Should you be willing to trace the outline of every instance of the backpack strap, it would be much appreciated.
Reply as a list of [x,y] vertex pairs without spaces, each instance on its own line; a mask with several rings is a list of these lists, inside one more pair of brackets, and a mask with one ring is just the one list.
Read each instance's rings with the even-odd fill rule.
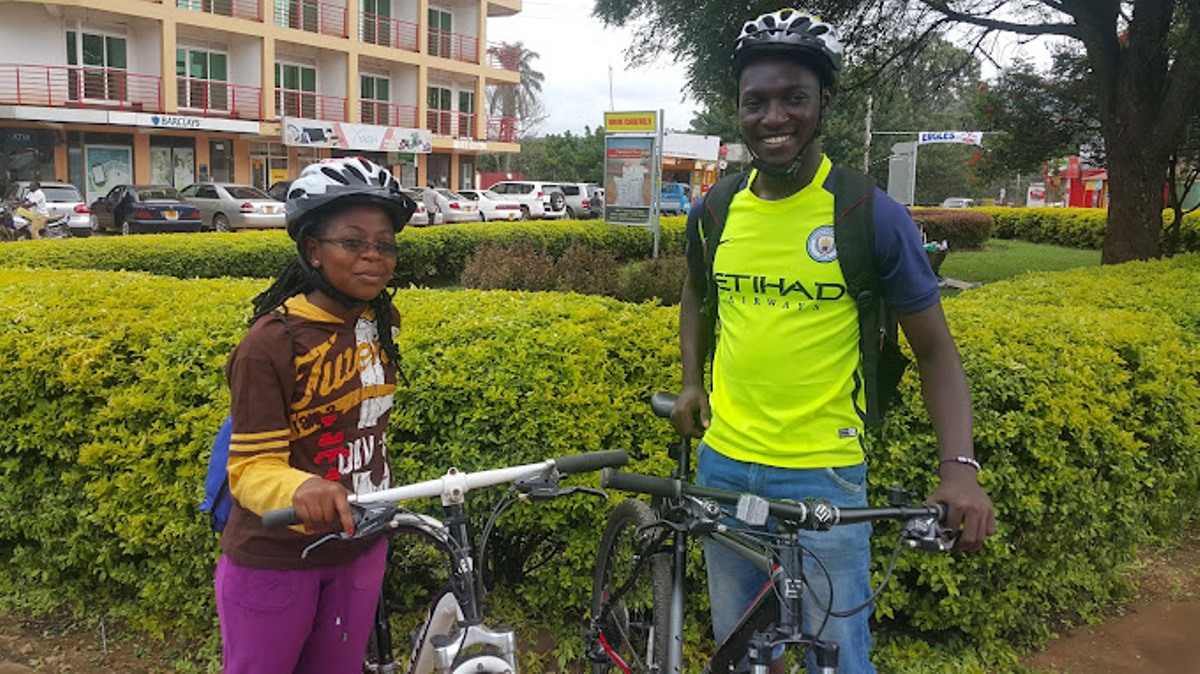
[[698,211],[698,223],[691,228],[689,244],[699,244],[696,253],[688,252],[689,269],[694,282],[705,279],[705,293],[701,311],[705,331],[707,350],[710,356],[715,346],[715,333],[717,317],[717,289],[713,272],[714,260],[733,197],[746,186],[750,175],[748,171],[726,176],[713,185],[705,195]]
[[874,180],[861,172],[843,168],[834,168],[834,232],[839,264],[846,282],[848,294],[855,300],[858,310],[861,362],[866,404],[865,424],[869,427],[878,426],[887,410],[907,361],[899,350],[896,321],[886,302],[876,259],[873,203],[876,186]]

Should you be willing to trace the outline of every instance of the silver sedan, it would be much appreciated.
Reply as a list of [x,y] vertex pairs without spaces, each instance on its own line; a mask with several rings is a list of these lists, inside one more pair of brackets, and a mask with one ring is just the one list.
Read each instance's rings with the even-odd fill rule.
[[285,228],[285,204],[275,200],[265,192],[252,186],[229,183],[197,183],[180,190],[181,197],[199,208],[205,228],[221,232],[243,229]]

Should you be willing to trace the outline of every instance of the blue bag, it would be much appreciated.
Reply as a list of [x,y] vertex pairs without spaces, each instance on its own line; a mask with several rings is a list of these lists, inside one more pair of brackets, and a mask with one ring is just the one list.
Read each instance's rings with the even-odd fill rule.
[[232,501],[229,491],[228,460],[232,434],[232,415],[228,415],[221,426],[214,440],[205,480],[205,497],[200,506],[201,512],[209,513],[210,522],[213,532],[222,532],[230,516]]

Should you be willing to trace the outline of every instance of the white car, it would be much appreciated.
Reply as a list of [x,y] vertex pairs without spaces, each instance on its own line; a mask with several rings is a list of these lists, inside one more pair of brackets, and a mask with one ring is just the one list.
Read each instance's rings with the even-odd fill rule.
[[438,188],[436,191],[441,198],[439,202],[442,206],[444,223],[451,224],[474,222],[479,222],[483,220],[482,215],[479,211],[478,206],[475,202],[457,193],[445,188]]
[[484,221],[503,220],[514,221],[522,218],[521,204],[516,199],[509,199],[490,190],[458,189],[460,195],[475,202]]
[[559,219],[566,216],[566,207],[565,198],[559,186],[555,183],[536,181],[503,181],[490,186],[492,191],[507,198],[517,200],[520,205],[523,219],[537,218],[542,219]]
[[[49,212],[48,222],[53,222],[64,216],[69,216],[68,225],[73,236],[89,236],[92,232],[91,219],[87,205],[78,188],[68,183],[42,182],[41,187],[46,199],[46,205]],[[29,192],[30,181],[19,181],[11,184],[3,200],[15,218],[15,211],[22,203]]]
[[[410,226],[426,226],[430,224],[429,220],[429,216],[423,201],[423,193],[420,189],[405,188],[404,191],[407,196],[414,201],[416,205],[416,209],[407,224]],[[435,219],[434,224],[443,224],[443,217],[439,214]]]
[[590,217],[589,202],[592,189],[599,187],[593,183],[559,183],[565,198],[566,217],[570,219],[586,219]]

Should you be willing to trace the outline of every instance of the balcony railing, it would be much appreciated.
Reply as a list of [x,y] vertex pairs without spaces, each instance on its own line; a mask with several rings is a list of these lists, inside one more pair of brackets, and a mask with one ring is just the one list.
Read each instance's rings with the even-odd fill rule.
[[0,103],[33,106],[95,108],[159,112],[163,110],[160,77],[130,73],[124,70],[93,67],[55,66],[16,64],[0,64]]
[[518,142],[518,127],[517,118],[509,116],[502,116],[488,115],[487,122],[486,139],[490,141],[509,142]]
[[257,21],[261,20],[259,0],[176,0],[176,7],[224,16],[239,18]]
[[361,42],[417,52],[418,48],[418,25],[411,22],[362,11],[359,22],[359,38]]
[[196,112],[205,117],[228,117],[237,119],[262,120],[261,88],[210,80],[181,77],[177,79],[177,103],[180,111]]
[[417,110],[416,106],[369,100],[360,99],[360,121],[364,124],[410,128],[417,128]]
[[341,37],[348,37],[347,26],[347,7],[343,4],[337,4],[320,0],[276,0],[275,9],[275,21],[277,25],[317,33]]
[[433,135],[464,139],[475,138],[475,113],[461,112],[449,110],[429,109],[427,113],[427,127]]
[[346,121],[346,98],[286,89],[276,89],[276,111],[278,115],[333,121]]
[[521,48],[515,45],[504,44],[500,43],[489,43],[487,50],[487,65],[491,67],[515,72],[519,72],[520,68]]
[[479,64],[478,46],[478,38],[434,28],[430,28],[428,34],[428,51],[429,55],[460,61]]

